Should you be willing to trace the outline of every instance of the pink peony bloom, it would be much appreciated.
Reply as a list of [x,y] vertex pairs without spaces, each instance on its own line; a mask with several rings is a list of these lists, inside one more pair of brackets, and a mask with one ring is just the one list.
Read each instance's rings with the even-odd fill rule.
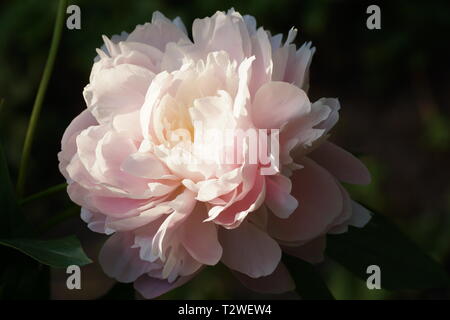
[[[370,176],[364,165],[352,155],[327,140],[330,130],[338,120],[339,103],[337,99],[323,98],[311,103],[308,97],[308,71],[315,49],[307,42],[297,49],[293,42],[297,31],[292,28],[284,42],[281,34],[273,36],[261,27],[257,28],[255,18],[230,11],[194,21],[190,40],[181,19],[169,20],[156,11],[151,22],[137,26],[133,32],[109,39],[104,37],[105,46],[99,50],[84,95],[87,107],[68,127],[62,139],[62,150],[59,154],[60,170],[67,180],[69,197],[82,208],[81,216],[91,230],[110,235],[100,254],[100,262],[106,274],[122,282],[133,282],[136,289],[146,298],[156,297],[187,282],[205,265],[225,264],[249,287],[260,291],[280,293],[294,289],[294,284],[281,260],[282,251],[313,263],[322,261],[326,233],[344,233],[349,225],[363,227],[370,218],[370,214],[352,200],[339,181],[356,184],[369,184]],[[221,132],[244,132],[261,129],[268,145],[271,137],[277,136],[278,148],[270,149],[267,156],[276,162],[251,161],[251,146],[248,137],[235,138],[239,143],[219,146],[196,135],[200,127]],[[224,161],[235,156],[242,161]],[[272,173],[262,174],[270,165]]]

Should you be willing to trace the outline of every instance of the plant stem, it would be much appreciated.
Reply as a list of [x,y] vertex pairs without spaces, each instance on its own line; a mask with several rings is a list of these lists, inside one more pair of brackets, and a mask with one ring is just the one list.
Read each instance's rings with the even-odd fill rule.
[[35,100],[26,135],[23,148],[17,184],[17,192],[19,199],[23,196],[31,148],[43,101],[50,77],[52,73],[54,64],[60,41],[64,22],[64,17],[67,4],[67,0],[60,0],[58,6],[56,19],[54,27],[51,45],[48,57]]
[[66,189],[67,185],[67,183],[61,183],[63,184],[56,185],[49,188],[40,192],[34,194],[19,201],[19,204],[22,205],[47,196],[58,192]]

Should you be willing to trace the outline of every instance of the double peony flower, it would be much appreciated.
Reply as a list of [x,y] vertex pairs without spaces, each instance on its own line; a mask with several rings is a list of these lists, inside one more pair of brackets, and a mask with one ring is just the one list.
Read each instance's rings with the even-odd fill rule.
[[[67,180],[69,197],[82,208],[81,216],[91,230],[110,235],[101,251],[99,259],[105,273],[121,282],[133,282],[136,289],[146,298],[156,297],[191,280],[205,265],[225,264],[248,287],[265,292],[280,293],[294,289],[293,281],[281,261],[282,251],[313,263],[322,261],[326,233],[344,233],[350,225],[362,228],[370,218],[369,213],[351,199],[340,183],[367,184],[371,177],[363,164],[350,154],[327,140],[330,130],[338,120],[339,103],[337,99],[323,98],[311,103],[308,97],[308,70],[315,50],[308,42],[297,49],[293,42],[297,30],[291,29],[286,39],[257,27],[255,19],[231,10],[193,21],[191,41],[180,18],[170,21],[158,12],[153,15],[152,22],[137,26],[133,32],[104,39],[105,45],[99,50],[84,95],[87,107],[68,127],[62,139],[62,150],[59,154],[60,170]],[[199,127],[226,132],[263,132],[266,146],[276,138],[277,148],[267,148],[269,162],[251,161],[251,139],[241,134],[235,144],[208,143],[195,134]],[[270,166],[271,174],[261,172]],[[242,161],[224,161],[225,158],[238,159]],[[198,146],[203,152],[194,152]]]

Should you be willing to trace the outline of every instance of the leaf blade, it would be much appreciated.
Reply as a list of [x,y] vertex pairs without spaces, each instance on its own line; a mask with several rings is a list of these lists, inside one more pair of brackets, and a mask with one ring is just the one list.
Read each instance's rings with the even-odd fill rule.
[[327,236],[327,255],[342,265],[365,282],[368,277],[367,267],[371,265],[378,265],[381,270],[381,285],[383,289],[392,290],[441,288],[449,285],[448,276],[438,263],[425,253],[413,242],[404,235],[399,229],[380,214],[374,214],[370,222],[363,228],[350,227],[348,232],[344,234]]
[[334,300],[334,297],[323,280],[317,272],[312,265],[302,260],[295,257],[284,254],[283,257],[283,262],[286,266],[295,282],[296,286],[296,290],[303,299],[308,300]]
[[48,240],[29,239],[25,238],[7,239],[0,239],[0,244],[9,247],[13,248],[29,256],[43,264],[58,268],[63,268],[72,265],[82,266],[92,262],[85,254],[78,239],[74,236],[70,236],[64,238]]

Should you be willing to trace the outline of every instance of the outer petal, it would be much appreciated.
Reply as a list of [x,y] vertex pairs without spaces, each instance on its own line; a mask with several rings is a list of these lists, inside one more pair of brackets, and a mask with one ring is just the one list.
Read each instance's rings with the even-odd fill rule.
[[324,258],[324,253],[326,246],[326,236],[321,236],[303,245],[296,247],[284,246],[283,251],[289,254],[299,258],[310,263],[314,264],[322,262]]
[[340,106],[339,100],[335,98],[322,98],[313,103],[313,107],[317,108],[319,109],[324,107],[328,107],[331,111],[327,118],[318,125],[317,124],[317,128],[324,129],[327,134],[337,122],[339,118],[339,114]]
[[348,222],[352,215],[352,201],[349,194],[348,193],[342,185],[338,184],[339,187],[341,191],[343,199],[343,206],[341,214],[339,215],[330,227],[328,231],[326,231],[330,234],[336,234],[343,233],[347,232],[348,228]]
[[320,126],[328,119],[332,110],[328,105],[316,102],[310,105],[310,112],[290,120],[282,129],[280,133],[280,160],[282,164],[288,164],[292,163],[292,157],[300,158],[304,156],[312,145],[319,139],[324,139],[324,134],[328,131]]
[[253,95],[261,85],[271,80],[272,73],[273,69],[272,54],[270,41],[267,33],[263,28],[259,28],[251,37],[252,45],[252,53],[256,58],[252,70],[252,76],[250,86],[250,90]]
[[100,213],[96,212],[92,212],[87,209],[83,207],[82,206],[80,215],[82,220],[87,223],[88,228],[93,231],[95,232],[109,234],[113,233],[114,231],[105,226],[106,218],[106,216]]
[[368,210],[355,201],[352,201],[352,216],[349,221],[349,225],[354,226],[360,228],[364,227],[370,220],[372,215]]
[[241,15],[233,10],[229,10],[228,14],[219,11],[214,14],[211,18],[197,19],[193,22],[192,31],[194,43],[200,47],[202,51],[207,52],[224,50],[229,53],[231,58],[239,62],[251,55],[251,46],[250,37],[245,23]]
[[99,261],[102,266],[105,273],[109,276],[118,280],[118,281],[127,283],[135,281],[140,276],[148,271],[151,265],[147,261],[142,261],[139,257],[139,248],[132,248],[134,241],[134,236],[130,233],[116,233],[109,238],[104,245],[100,253]]
[[91,126],[98,124],[97,122],[89,110],[84,110],[75,118],[74,118],[65,131],[62,138],[61,143],[61,151],[58,155],[59,162],[60,162],[59,166],[60,170],[67,179],[68,177],[66,167],[69,163],[77,151],[76,140],[77,135],[82,131],[86,129]]
[[305,167],[295,171],[292,176],[293,189],[292,194],[299,201],[299,205],[296,211],[287,219],[281,219],[273,215],[270,216],[268,226],[271,235],[277,239],[284,241],[302,241],[306,242],[326,232],[329,227],[341,213],[343,208],[343,200],[341,191],[338,186],[336,180],[325,170],[311,160],[305,158],[301,164]]
[[277,216],[280,218],[288,218],[294,211],[298,206],[298,202],[291,194],[292,185],[291,180],[280,174],[279,175],[269,176],[266,179],[267,188],[266,195],[265,203],[270,210]]
[[177,42],[181,40],[190,42],[184,30],[181,26],[179,22],[174,23],[165,17],[159,12],[154,12],[152,19],[152,23],[146,23],[146,24],[137,26],[135,30],[129,35],[127,41],[141,42],[152,46],[162,51],[164,51],[168,43],[173,42]]
[[323,167],[332,173],[335,177],[344,182],[356,184],[369,184],[371,179],[369,172],[362,162],[351,154],[343,149],[330,142],[326,141],[319,147],[309,154],[309,157],[314,160]]
[[297,87],[288,83],[282,82],[269,82],[262,86],[255,95],[252,107],[252,115],[253,121],[256,127],[265,129],[280,128],[289,121],[309,112],[311,107],[306,93]]
[[256,278],[269,275],[273,273],[280,262],[281,256],[281,250],[276,241],[272,239],[269,235],[252,224],[244,221],[239,227],[231,230],[220,229],[219,234],[219,240],[223,247],[223,251],[222,262],[229,268],[243,273],[252,278]]
[[154,74],[147,69],[139,66],[128,64],[122,64],[113,68],[100,71],[85,88],[83,94],[87,105],[89,109],[95,117],[101,124],[112,120],[113,116],[133,111],[142,106],[146,92]]
[[213,222],[203,222],[207,217],[207,212],[204,204],[199,204],[193,211],[184,224],[181,236],[181,242],[190,255],[196,260],[204,264],[210,265],[214,265],[218,263],[222,255],[222,248],[218,240],[217,227]]
[[290,55],[288,63],[289,67],[286,71],[285,77],[285,81],[289,82],[294,83],[299,87],[308,92],[309,86],[309,69],[313,56],[315,52],[315,47],[311,47],[311,42],[307,42],[302,45],[297,51],[294,55]]
[[177,280],[175,282],[169,283],[167,279],[159,279],[151,277],[147,275],[143,275],[134,282],[134,288],[140,293],[147,299],[152,299],[157,297],[167,292],[183,285],[192,279],[194,275],[189,276],[181,277]]

